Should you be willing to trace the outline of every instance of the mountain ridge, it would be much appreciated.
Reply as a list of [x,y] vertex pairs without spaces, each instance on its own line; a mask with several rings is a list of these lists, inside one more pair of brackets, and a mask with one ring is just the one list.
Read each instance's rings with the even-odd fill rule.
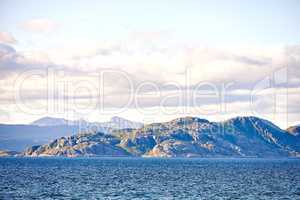
[[23,152],[23,156],[64,156],[68,157],[91,156],[127,156],[160,157],[298,157],[300,154],[300,138],[290,134],[285,130],[281,129],[269,121],[253,116],[248,116],[244,117],[237,117],[221,122],[211,122],[205,119],[194,117],[185,117],[179,118],[166,122],[149,124],[137,129],[123,129],[114,130],[109,134],[105,134],[98,132],[59,138],[50,143],[29,149]]

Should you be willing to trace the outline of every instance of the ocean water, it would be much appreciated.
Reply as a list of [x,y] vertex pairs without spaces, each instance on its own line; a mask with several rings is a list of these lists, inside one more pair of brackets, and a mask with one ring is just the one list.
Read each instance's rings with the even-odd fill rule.
[[0,199],[123,199],[256,199],[288,199],[295,200],[300,199],[300,160],[293,159],[177,159],[119,158],[36,158],[0,158]]

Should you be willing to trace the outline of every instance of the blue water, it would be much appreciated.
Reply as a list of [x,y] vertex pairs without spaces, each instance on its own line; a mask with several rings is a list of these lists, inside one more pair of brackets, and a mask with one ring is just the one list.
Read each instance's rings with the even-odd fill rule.
[[275,160],[251,159],[157,159],[135,158],[83,158],[79,159],[53,158],[0,158],[0,199],[273,199],[300,199],[300,160],[292,159]]

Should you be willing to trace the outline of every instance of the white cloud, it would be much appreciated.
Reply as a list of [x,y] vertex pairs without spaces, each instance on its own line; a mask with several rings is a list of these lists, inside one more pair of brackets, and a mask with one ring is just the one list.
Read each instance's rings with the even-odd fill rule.
[[[205,97],[199,100],[199,109],[191,108],[193,112],[169,114],[160,113],[153,115],[144,115],[147,119],[154,118],[158,121],[186,115],[206,115],[198,111],[216,111],[216,114],[207,114],[212,119],[226,118],[238,115],[262,114],[270,119],[272,109],[272,86],[279,93],[284,93],[284,88],[290,88],[289,84],[277,86],[267,83],[260,94],[262,105],[250,101],[251,92],[256,84],[268,77],[272,79],[274,73],[283,67],[287,66],[292,74],[288,74],[288,80],[299,78],[299,63],[300,53],[297,46],[288,48],[283,47],[279,48],[212,48],[200,46],[187,47],[181,44],[156,45],[154,36],[152,46],[143,43],[131,46],[129,40],[125,42],[97,42],[90,46],[88,44],[68,47],[41,51],[37,52],[32,51],[22,52],[9,51],[9,45],[3,47],[3,56],[0,60],[0,73],[7,75],[2,77],[0,90],[5,91],[0,96],[2,100],[0,109],[5,110],[6,105],[14,104],[15,88],[7,87],[13,85],[16,77],[25,70],[36,69],[46,70],[48,68],[56,70],[53,72],[63,71],[65,75],[56,79],[56,83],[68,82],[69,85],[82,85],[86,83],[92,87],[80,89],[73,93],[71,89],[66,92],[58,88],[56,92],[60,97],[54,97],[54,101],[58,102],[57,106],[62,105],[63,97],[73,101],[68,105],[74,110],[74,103],[83,107],[91,105],[93,110],[99,101],[99,72],[105,69],[110,68],[121,72],[125,72],[132,83],[134,92],[142,82],[149,81],[158,87],[163,96],[157,97],[153,91],[143,92],[138,93],[139,106],[146,109],[156,107],[164,96],[170,94],[179,94],[184,97],[188,91],[192,93],[196,84],[207,83],[215,86],[221,92],[222,84],[233,83],[228,90],[227,105],[226,110],[221,110],[218,97],[212,100]],[[130,88],[125,76],[107,75],[105,82],[105,96],[104,103],[109,109],[118,108],[125,104],[130,94]],[[47,83],[48,77],[40,77],[39,80],[29,80],[23,89],[24,98],[31,106],[47,105]],[[299,103],[298,96],[299,89],[289,89],[290,99],[289,106],[294,108],[288,111],[293,116],[299,115],[297,107]],[[169,109],[175,110],[182,107],[192,100],[188,98],[179,103],[175,98],[168,101],[164,106]],[[277,108],[276,117],[273,121],[280,122],[279,118],[284,120],[284,102],[276,102]],[[133,113],[135,106],[132,102],[125,111],[120,114]],[[173,89],[168,89],[165,84],[173,82]],[[130,115],[130,119],[136,116],[143,120],[142,115]],[[185,73],[186,69],[190,70],[190,78]],[[87,116],[96,116],[92,110]],[[293,83],[293,87],[299,88],[300,84]],[[57,115],[53,112],[48,115]],[[5,56],[11,54],[15,56]],[[185,84],[190,81],[190,85]],[[255,107],[251,107],[252,102]]]
[[195,84],[202,81],[223,82],[238,81],[244,83],[255,82],[269,75],[275,70],[288,64],[288,54],[284,47],[270,48],[225,48],[207,47],[199,45],[194,45],[189,48],[189,45],[176,43],[159,39],[156,40],[157,34],[155,37],[151,37],[151,44],[146,43],[143,39],[129,37],[123,41],[108,42],[110,41],[92,43],[89,49],[88,44],[76,46],[76,45],[69,48],[65,44],[61,47],[47,51],[49,59],[56,64],[61,64],[73,69],[80,69],[86,71],[98,71],[104,68],[108,68],[121,69],[139,78],[159,82],[174,81],[180,84],[185,84],[184,73],[188,68],[191,73],[191,83]]
[[16,40],[10,33],[6,32],[0,32],[0,43],[15,44],[17,41]]
[[48,33],[55,30],[58,26],[59,25],[55,22],[51,20],[47,19],[31,19],[33,20],[26,21],[21,24],[21,26],[24,30],[32,32],[41,33]]

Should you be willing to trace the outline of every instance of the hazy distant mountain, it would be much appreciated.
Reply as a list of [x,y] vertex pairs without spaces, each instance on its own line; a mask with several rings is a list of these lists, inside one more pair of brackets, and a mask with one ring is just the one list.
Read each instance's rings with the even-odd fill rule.
[[19,152],[13,151],[0,150],[0,157],[9,157],[14,156],[19,154]]
[[114,129],[135,128],[139,128],[143,126],[143,123],[134,122],[121,118],[117,117],[113,117],[110,121],[106,122],[88,122],[83,120],[79,120],[75,121],[58,118],[44,117],[33,122],[29,125],[16,125],[0,124],[0,149],[6,149],[16,151],[22,151],[26,148],[34,145],[38,145],[47,143],[54,139],[59,138],[65,136],[70,136],[76,134],[80,132],[97,132],[107,133]]
[[113,128],[114,129],[137,129],[143,127],[143,123],[132,121],[119,117],[115,116],[110,119],[110,121],[106,122],[99,123],[100,126]]
[[60,138],[48,144],[40,146],[34,146],[23,153],[27,156],[68,156],[72,157],[77,156],[137,156],[170,157],[277,157],[300,156],[300,138],[297,137],[281,129],[270,122],[256,117],[238,117],[222,122],[209,122],[208,120],[192,117],[186,117],[177,119],[164,123],[156,123],[145,126],[139,129],[114,130],[111,134],[95,133],[85,134]]
[[68,125],[72,125],[75,123],[72,121],[61,118],[44,117],[42,118],[41,118],[37,120],[32,122],[31,125],[44,126],[53,126]]
[[90,122],[83,120],[67,120],[62,118],[58,118],[46,117],[39,119],[31,123],[31,125],[44,126],[50,126],[69,125],[74,125],[84,127],[97,127],[108,128],[119,129],[136,128],[140,128],[144,125],[143,124],[138,122],[134,122],[123,118],[117,117],[115,116],[110,119],[110,121],[106,122]]
[[65,125],[55,126],[46,126],[24,125],[16,125],[0,124],[0,149],[5,149],[15,151],[23,151],[24,149],[33,145],[37,145],[47,143],[54,139],[65,136],[73,135],[79,132],[79,126],[69,126]]

